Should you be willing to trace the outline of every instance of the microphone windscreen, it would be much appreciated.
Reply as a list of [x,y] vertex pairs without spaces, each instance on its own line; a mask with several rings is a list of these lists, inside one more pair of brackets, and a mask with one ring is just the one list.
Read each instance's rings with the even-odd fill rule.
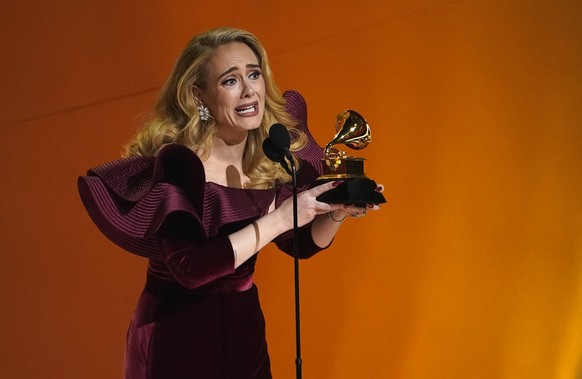
[[275,162],[281,162],[284,160],[284,156],[282,151],[274,146],[270,138],[268,138],[263,141],[262,146],[264,152],[267,157],[271,160]]
[[284,151],[285,149],[290,147],[290,135],[286,127],[280,123],[276,123],[271,126],[269,132],[269,136],[271,140],[274,147],[279,150]]

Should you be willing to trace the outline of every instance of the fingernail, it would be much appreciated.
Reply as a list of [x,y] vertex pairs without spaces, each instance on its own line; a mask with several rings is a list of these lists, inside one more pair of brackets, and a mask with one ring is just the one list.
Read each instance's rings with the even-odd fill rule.
[[340,185],[345,181],[343,180],[337,180],[333,182],[332,185],[334,187],[336,187]]
[[376,187],[375,190],[377,192],[381,192],[382,191],[382,187]]
[[374,206],[374,204],[367,204],[368,209],[369,208],[373,208]]

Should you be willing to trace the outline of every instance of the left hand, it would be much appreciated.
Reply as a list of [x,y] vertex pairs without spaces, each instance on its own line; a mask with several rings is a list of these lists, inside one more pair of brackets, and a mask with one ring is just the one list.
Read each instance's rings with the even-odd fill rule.
[[[335,215],[337,215],[337,218],[341,218],[345,215],[349,215],[353,218],[358,218],[367,215],[368,210],[372,210],[376,211],[380,209],[380,206],[376,204],[368,204],[358,205],[348,204],[344,204],[342,208],[334,212]],[[384,190],[384,186],[380,184],[377,186],[376,191],[382,193]]]

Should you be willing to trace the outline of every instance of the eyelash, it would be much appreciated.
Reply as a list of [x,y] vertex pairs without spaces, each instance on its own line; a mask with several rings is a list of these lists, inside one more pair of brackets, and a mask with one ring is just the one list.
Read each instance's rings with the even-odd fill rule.
[[[251,73],[249,76],[252,80],[257,80],[262,74],[260,70],[256,70],[252,72]],[[229,86],[229,85],[233,85],[236,83],[236,79],[234,78],[228,78],[222,82],[222,85]]]
[[259,70],[256,70],[251,73],[251,76],[255,76],[255,79],[258,79],[262,74],[263,73]]

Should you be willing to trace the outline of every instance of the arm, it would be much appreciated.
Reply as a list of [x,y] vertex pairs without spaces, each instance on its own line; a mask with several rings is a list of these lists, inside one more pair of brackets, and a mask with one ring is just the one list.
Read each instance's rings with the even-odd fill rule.
[[313,222],[311,232],[314,243],[321,248],[324,248],[330,245],[346,216],[345,212],[342,210],[336,210],[316,217]]
[[[254,223],[230,235],[229,238],[235,252],[235,267],[239,266],[247,260],[263,247],[281,234],[293,228],[293,208],[292,199],[288,198],[276,209],[259,219]],[[329,182],[299,193],[297,198],[298,220],[298,226],[302,227],[316,219],[322,219],[330,211],[340,210],[345,207],[341,204],[328,204],[315,200],[318,196],[334,188],[334,183]],[[317,224],[322,223],[324,232],[315,232],[318,236],[320,233],[322,237],[314,240],[319,247],[326,247],[331,241],[337,230],[337,225],[329,225],[324,219],[312,225],[312,236],[315,237],[313,229]]]
[[234,260],[233,249],[227,236],[218,236],[214,238],[208,238],[192,225],[196,225],[190,214],[183,212],[175,212],[166,218],[156,236],[161,256],[172,276],[184,287],[192,289],[199,287],[234,272]]
[[[210,238],[203,236],[200,231],[192,226],[197,224],[192,219],[192,215],[186,212],[175,212],[164,221],[156,236],[166,265],[176,280],[185,287],[193,289],[234,272],[236,268],[244,263],[263,247],[281,234],[293,228],[292,199],[287,199],[276,209],[240,230],[229,235]],[[339,209],[343,205],[331,205],[317,201],[316,197],[333,188],[333,183],[326,184],[304,191],[298,195],[298,206],[299,226],[304,226],[313,220],[317,215],[324,214],[334,209]]]
[[[188,288],[196,288],[231,273],[267,244],[281,234],[293,228],[292,199],[287,199],[276,209],[240,230],[227,236],[206,239],[198,232],[187,226],[193,224],[186,219],[193,216],[186,213],[176,213],[165,221],[158,235],[158,242],[169,270],[179,283]],[[327,183],[302,192],[298,196],[298,223],[301,228],[312,222],[309,228],[303,228],[303,239],[307,237],[306,233],[310,233],[316,248],[325,248],[331,243],[341,223],[330,218],[327,214],[331,212],[334,219],[338,221],[363,210],[359,208],[346,206],[341,204],[328,204],[317,201],[317,196],[333,188],[333,183]]]
[[[349,216],[354,217],[360,217],[366,215],[368,209],[374,210],[378,210],[381,208],[377,205],[369,204],[363,207],[344,205],[341,208],[328,212],[326,216],[321,215],[317,216],[313,222],[312,231],[312,236],[316,245],[322,248],[327,247],[332,241],[344,220]],[[375,190],[382,193],[384,189],[383,185],[379,185]]]

